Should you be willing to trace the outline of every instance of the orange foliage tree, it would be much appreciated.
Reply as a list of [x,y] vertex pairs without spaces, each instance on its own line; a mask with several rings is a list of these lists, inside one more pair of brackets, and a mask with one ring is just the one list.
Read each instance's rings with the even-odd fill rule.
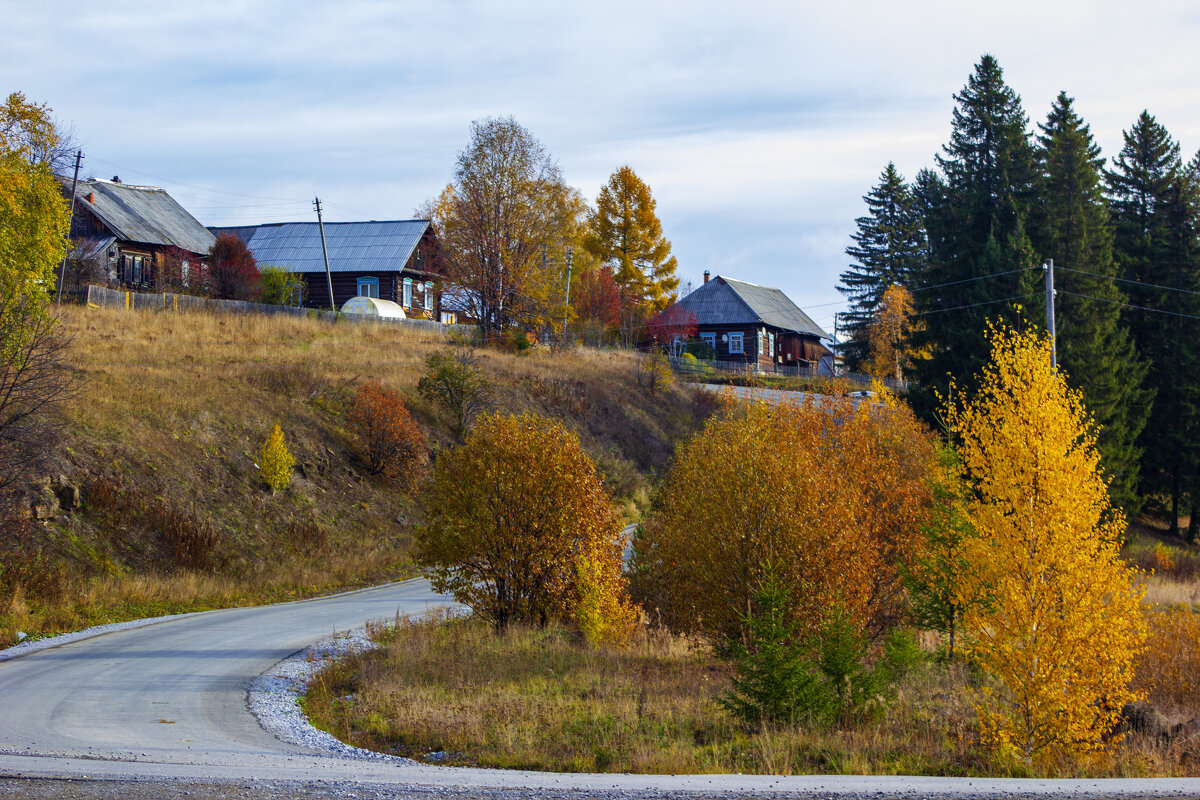
[[931,475],[939,468],[933,440],[904,406],[856,405],[847,398],[831,398],[778,406],[758,402],[739,406],[709,421],[704,429],[681,447],[635,543],[634,569],[637,594],[647,609],[656,609],[669,627],[733,642],[746,637],[746,613],[766,579],[776,580],[791,599],[791,621],[802,635],[816,634],[834,611],[845,614],[857,631],[876,636],[899,620],[902,608],[901,568],[913,560],[923,541],[921,526],[933,503]]
[[514,623],[545,624],[555,619],[576,624],[593,642],[620,642],[631,629],[636,617],[621,570],[620,521],[594,465],[575,436],[559,422],[529,414],[514,416],[495,413],[481,416],[462,446],[440,453],[424,492],[428,521],[416,533],[418,561],[433,568],[432,583],[436,591],[449,593],[501,630]]
[[359,438],[365,462],[370,472],[404,484],[411,483],[415,472],[425,460],[426,439],[406,408],[400,394],[383,386],[377,381],[369,381],[359,387],[349,410],[349,419]]
[[914,310],[912,296],[903,286],[892,284],[884,291],[876,315],[866,328],[866,336],[869,353],[865,368],[868,373],[877,377],[887,377],[902,381],[905,368],[910,365],[914,357],[909,340],[914,329],[913,314]]
[[1125,518],[1110,506],[1106,483],[1101,474],[1093,426],[1080,397],[1051,366],[1049,340],[1035,332],[1019,332],[1003,327],[990,329],[991,357],[976,395],[962,404],[946,404],[946,415],[971,491],[966,508],[977,535],[966,539],[965,560],[974,567],[962,589],[977,596],[982,586],[988,601],[967,606],[963,620],[966,655],[1000,680],[1001,690],[985,696],[979,707],[985,734],[1002,752],[1029,762],[1084,755],[1106,747],[1124,704],[1136,697],[1130,686],[1135,656],[1145,648],[1145,621],[1139,609],[1141,591],[1133,585],[1134,571],[1125,565],[1118,553]]

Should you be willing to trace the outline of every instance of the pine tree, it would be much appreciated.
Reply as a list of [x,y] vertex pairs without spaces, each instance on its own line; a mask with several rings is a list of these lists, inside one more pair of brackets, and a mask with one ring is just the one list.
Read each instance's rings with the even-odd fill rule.
[[842,275],[838,291],[850,300],[850,308],[841,315],[846,340],[842,353],[852,370],[859,370],[867,357],[866,330],[876,315],[885,290],[891,285],[909,286],[912,276],[924,269],[927,251],[927,242],[916,196],[890,161],[880,176],[880,183],[862,198],[868,207],[868,215],[855,219],[859,230],[851,236],[855,244],[846,249],[846,254],[855,261]]
[[985,54],[956,100],[951,138],[937,162],[945,180],[936,182],[928,175],[919,176],[919,198],[930,243],[930,264],[912,290],[926,331],[915,337],[915,348],[929,351],[930,357],[917,363],[914,373],[922,387],[912,397],[919,411],[932,413],[935,390],[946,388],[950,375],[963,385],[987,363],[988,347],[984,336],[985,320],[990,317],[1016,321],[1021,305],[1036,320],[1043,306],[1035,290],[1034,253],[1025,227],[1036,184],[1034,153],[1027,133],[1028,121],[1017,94],[1004,83],[1001,68],[993,57]]
[[1189,294],[1200,291],[1200,255],[1197,251],[1197,216],[1200,211],[1200,194],[1195,176],[1181,162],[1179,145],[1150,114],[1144,110],[1131,129],[1124,134],[1124,146],[1114,163],[1114,169],[1107,172],[1111,211],[1115,223],[1117,260],[1131,304],[1127,317],[1139,357],[1148,364],[1146,386],[1155,392],[1149,419],[1137,443],[1143,448],[1141,486],[1144,493],[1169,497],[1171,529],[1176,534],[1186,490],[1196,483],[1200,458],[1195,443],[1200,435],[1200,361],[1193,347],[1200,335],[1200,325],[1192,317],[1200,315],[1200,294]]
[[645,305],[650,313],[662,310],[675,301],[679,280],[676,274],[677,261],[671,254],[671,243],[664,237],[661,224],[655,212],[656,203],[648,187],[629,166],[621,166],[610,178],[597,197],[597,207],[590,221],[590,230],[585,242],[586,248],[604,264],[613,268],[615,281],[632,301]]
[[1147,366],[1137,358],[1131,337],[1120,317],[1125,297],[1115,284],[1116,268],[1113,258],[1113,233],[1101,180],[1104,161],[1087,125],[1074,111],[1072,98],[1060,92],[1038,136],[1042,180],[1036,248],[1043,259],[1054,259],[1055,269],[1057,358],[1071,385],[1079,389],[1099,429],[1097,442],[1113,503],[1131,512],[1138,510],[1137,477],[1141,453],[1135,444],[1149,413],[1148,393],[1141,388]]

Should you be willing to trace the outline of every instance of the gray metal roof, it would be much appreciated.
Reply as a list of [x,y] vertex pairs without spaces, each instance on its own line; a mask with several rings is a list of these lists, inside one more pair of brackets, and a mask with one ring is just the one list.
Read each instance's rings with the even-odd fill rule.
[[764,324],[788,331],[793,331],[828,339],[832,338],[781,291],[717,275],[677,302],[677,306],[684,311],[693,311],[700,325],[749,324]]
[[80,182],[77,192],[77,202],[99,218],[119,240],[131,242],[161,245],[172,245],[197,254],[207,254],[216,240],[211,233],[162,189],[157,187],[138,186],[95,179]]
[[[324,223],[331,272],[398,271],[402,270],[430,224],[428,220],[407,220],[403,221]],[[270,265],[281,266],[293,272],[325,272],[319,228],[317,222],[294,222],[211,229],[214,234],[234,233],[246,243],[260,266]]]

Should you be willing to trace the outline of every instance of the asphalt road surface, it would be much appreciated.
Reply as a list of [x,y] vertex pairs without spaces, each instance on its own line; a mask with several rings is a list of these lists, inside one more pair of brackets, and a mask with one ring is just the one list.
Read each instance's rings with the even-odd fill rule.
[[400,614],[419,614],[446,602],[422,579],[357,592],[288,604],[201,613],[84,639],[0,662],[0,798],[303,797],[622,797],[708,795],[780,795],[888,797],[945,796],[1200,796],[1200,780],[1051,781],[841,776],[656,776],[561,774],[426,766],[394,759],[338,756],[279,741],[263,730],[247,708],[247,686],[253,677],[331,633]]

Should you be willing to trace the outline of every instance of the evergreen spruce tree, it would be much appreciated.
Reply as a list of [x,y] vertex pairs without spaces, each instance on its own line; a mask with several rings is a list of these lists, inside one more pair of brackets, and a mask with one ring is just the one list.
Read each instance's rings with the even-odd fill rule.
[[852,236],[854,244],[846,249],[846,254],[855,261],[842,275],[838,290],[850,300],[849,309],[841,315],[845,344],[842,353],[852,370],[861,371],[861,365],[869,357],[865,330],[874,319],[885,291],[891,285],[909,286],[912,278],[924,269],[927,247],[923,223],[916,198],[893,163],[889,162],[880,177],[880,182],[863,198],[868,208],[868,215],[856,219],[858,230]]
[[1035,256],[1026,228],[1027,217],[1036,189],[1034,151],[1027,132],[1028,121],[1017,94],[1004,83],[1001,67],[991,55],[984,55],[956,99],[951,138],[936,161],[945,179],[939,182],[921,175],[918,191],[930,244],[930,264],[913,290],[918,314],[926,328],[914,339],[915,348],[928,351],[929,357],[917,362],[914,372],[920,386],[912,398],[917,410],[929,416],[936,406],[935,392],[945,392],[951,378],[967,389],[989,357],[984,324],[989,317],[1017,324],[1021,305],[1028,320],[1039,320],[1044,305],[1036,291]]
[[1144,110],[1132,128],[1124,133],[1124,147],[1106,174],[1115,229],[1116,258],[1131,305],[1127,317],[1139,357],[1148,365],[1147,387],[1155,392],[1150,417],[1137,442],[1142,448],[1141,491],[1168,499],[1172,533],[1178,533],[1178,523],[1187,492],[1198,483],[1200,459],[1196,443],[1200,433],[1200,357],[1194,346],[1200,335],[1200,293],[1200,263],[1197,242],[1200,189],[1195,173],[1182,165],[1179,145],[1149,113]]
[[1117,287],[1112,228],[1102,188],[1103,160],[1088,127],[1073,109],[1073,99],[1060,92],[1038,136],[1042,181],[1036,243],[1041,259],[1053,259],[1055,265],[1057,357],[1071,385],[1079,390],[1099,429],[1097,441],[1113,504],[1133,513],[1139,507],[1137,480],[1141,452],[1135,444],[1149,413],[1148,393],[1141,387],[1147,369],[1134,350],[1132,339],[1120,316],[1125,296]]

